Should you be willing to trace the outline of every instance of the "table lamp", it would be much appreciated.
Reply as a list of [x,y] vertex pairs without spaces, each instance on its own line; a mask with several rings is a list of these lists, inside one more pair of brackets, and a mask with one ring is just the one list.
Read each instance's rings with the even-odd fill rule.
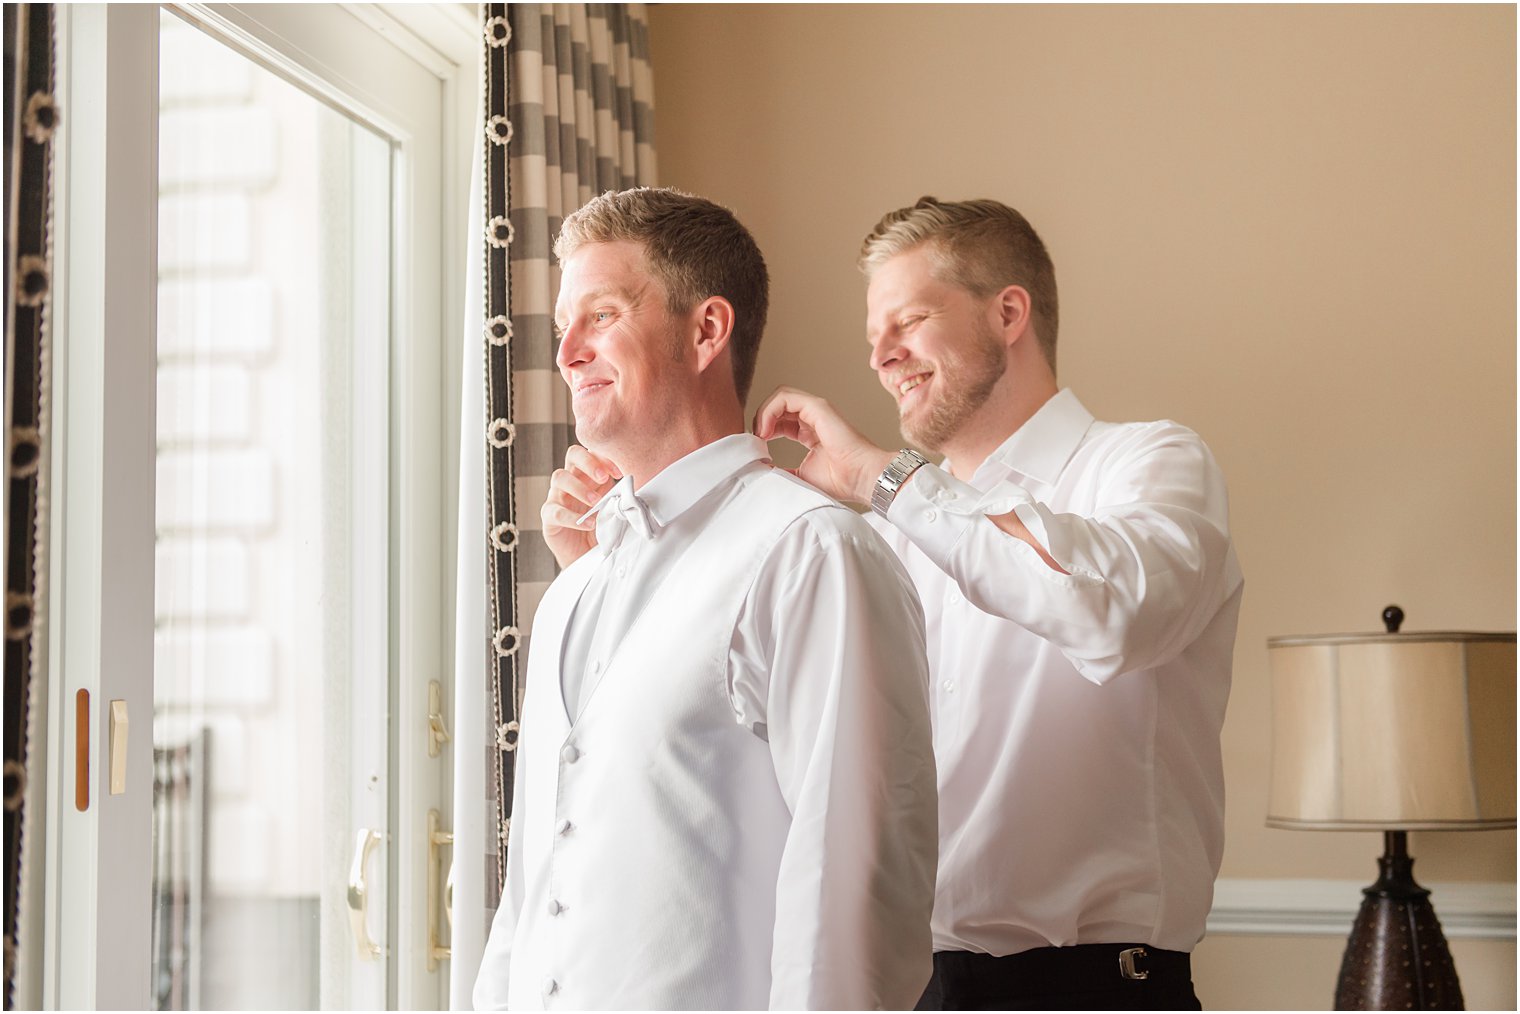
[[1383,611],[1386,633],[1269,638],[1272,685],[1272,761],[1267,826],[1286,829],[1383,831],[1385,847],[1377,882],[1368,888],[1350,935],[1336,988],[1335,1009],[1461,1009],[1463,1002],[1455,967],[1426,890],[1413,881],[1407,831],[1516,828],[1516,634],[1510,633],[1442,632],[1399,633],[1404,611],[1391,605]]

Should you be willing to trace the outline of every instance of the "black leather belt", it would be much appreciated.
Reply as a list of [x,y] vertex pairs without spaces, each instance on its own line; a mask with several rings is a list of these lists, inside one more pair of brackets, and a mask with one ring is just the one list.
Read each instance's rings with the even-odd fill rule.
[[1027,988],[1038,988],[1041,983],[1064,986],[1087,984],[1099,988],[1115,986],[1127,981],[1162,980],[1191,981],[1190,955],[1139,944],[1114,943],[1041,948],[1005,956],[997,956],[955,951],[934,953],[935,974],[944,989],[979,992],[982,985],[1000,989],[1012,980]]

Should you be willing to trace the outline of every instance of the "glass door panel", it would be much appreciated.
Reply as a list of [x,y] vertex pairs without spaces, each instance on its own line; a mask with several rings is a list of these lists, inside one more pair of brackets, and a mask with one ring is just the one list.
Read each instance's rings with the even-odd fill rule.
[[157,1009],[328,1009],[386,1007],[389,795],[389,402],[392,155],[391,142],[173,15],[160,20],[154,764],[153,1001]]

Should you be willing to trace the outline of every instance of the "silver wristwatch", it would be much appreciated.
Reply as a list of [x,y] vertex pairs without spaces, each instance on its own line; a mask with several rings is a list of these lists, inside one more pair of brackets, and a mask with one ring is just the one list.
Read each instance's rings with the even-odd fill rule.
[[919,467],[928,463],[924,457],[912,449],[904,448],[897,454],[880,475],[872,492],[871,507],[879,515],[885,518],[889,508],[901,488]]

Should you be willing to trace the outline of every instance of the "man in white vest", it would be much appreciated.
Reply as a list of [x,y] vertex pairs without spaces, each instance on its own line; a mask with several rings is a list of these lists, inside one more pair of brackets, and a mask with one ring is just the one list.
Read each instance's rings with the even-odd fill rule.
[[911,581],[894,554],[858,515],[769,463],[766,445],[746,432],[743,410],[767,313],[767,272],[753,238],[726,208],[673,190],[642,189],[603,195],[569,217],[555,246],[563,274],[555,315],[559,368],[572,393],[578,436],[541,512],[544,536],[564,570],[545,594],[534,621],[514,784],[506,881],[473,996],[479,1008],[856,1009],[911,1007],[928,980],[937,823],[923,618]]

